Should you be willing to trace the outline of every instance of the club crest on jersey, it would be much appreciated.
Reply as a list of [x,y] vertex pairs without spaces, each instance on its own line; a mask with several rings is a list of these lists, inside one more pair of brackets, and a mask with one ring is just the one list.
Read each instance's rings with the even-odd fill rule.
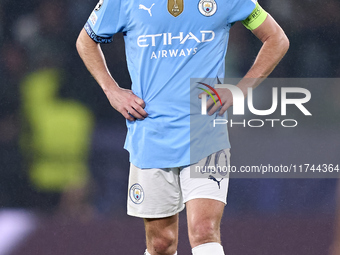
[[96,6],[95,9],[95,11],[99,11],[103,4],[104,0],[99,0],[99,1]]
[[136,204],[139,204],[143,202],[144,198],[144,193],[143,189],[140,184],[136,183],[132,185],[129,191],[129,196],[132,202]]
[[200,0],[199,5],[198,3],[198,8],[201,14],[205,16],[209,17],[215,14],[217,10],[217,5],[215,1],[213,0]]
[[94,11],[93,11],[90,16],[90,20],[93,26],[96,24],[98,18]]

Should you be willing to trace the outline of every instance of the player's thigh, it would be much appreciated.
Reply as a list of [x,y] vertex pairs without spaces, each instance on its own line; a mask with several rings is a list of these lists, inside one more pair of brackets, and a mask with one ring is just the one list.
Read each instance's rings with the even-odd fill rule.
[[[202,170],[205,166],[207,170],[209,166],[210,167],[214,167],[210,169],[220,169],[226,166],[230,166],[230,154],[229,149],[225,149],[212,154],[202,160],[196,164],[183,168],[180,173],[180,181],[183,197],[184,204],[191,200],[201,198],[211,199],[219,201],[225,204],[227,203],[227,196],[229,183],[228,172],[222,173],[205,172],[198,175],[199,179],[195,173],[195,179],[191,175],[191,171],[195,171],[198,165]],[[221,168],[217,168],[218,165]]]
[[220,242],[220,224],[226,202],[229,180],[228,175],[224,176],[219,174],[209,173],[202,174],[201,178],[191,178],[190,171],[196,169],[196,165],[217,167],[216,166],[230,166],[230,155],[229,148],[212,154],[198,163],[186,168],[182,169],[180,177],[181,177],[181,184],[184,202],[186,202],[188,227],[190,243],[194,247],[200,244],[208,242]]
[[182,192],[180,187],[179,174],[179,168],[155,169],[141,169],[131,164],[130,169],[129,181],[128,200],[127,207],[129,215],[144,218],[148,218],[152,219],[169,217],[175,215],[185,208],[182,198]]

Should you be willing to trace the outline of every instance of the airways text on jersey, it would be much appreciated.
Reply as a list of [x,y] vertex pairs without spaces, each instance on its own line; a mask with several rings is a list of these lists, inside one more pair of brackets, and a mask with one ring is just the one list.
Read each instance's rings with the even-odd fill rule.
[[[180,33],[175,35],[171,33],[164,33],[145,35],[140,35],[137,39],[137,45],[142,48],[161,46],[173,45],[175,46],[180,45],[184,45],[190,41],[196,43],[193,45],[204,43],[208,43],[214,40],[215,36],[215,32],[211,30],[203,30],[198,33],[188,32],[189,33],[182,32],[178,32]],[[162,49],[157,51],[153,51],[151,54],[150,59],[155,59],[167,57],[183,57],[193,55],[197,52],[197,47],[185,48],[179,48],[171,49],[170,50],[168,46],[167,49]]]

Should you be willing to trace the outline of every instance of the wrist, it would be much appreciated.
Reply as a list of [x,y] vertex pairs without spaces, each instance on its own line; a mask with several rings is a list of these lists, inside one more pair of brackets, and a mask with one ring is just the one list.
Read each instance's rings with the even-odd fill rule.
[[246,97],[248,93],[248,88],[252,88],[253,89],[257,87],[265,78],[248,78],[244,77],[237,85],[237,87],[239,87],[242,91],[245,96]]
[[117,92],[121,89],[117,83],[113,80],[106,82],[101,85],[102,90],[103,90],[106,95],[109,93],[113,93]]

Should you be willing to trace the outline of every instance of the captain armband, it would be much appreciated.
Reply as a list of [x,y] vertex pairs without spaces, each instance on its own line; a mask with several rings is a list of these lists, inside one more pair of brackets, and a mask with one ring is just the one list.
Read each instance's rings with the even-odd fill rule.
[[252,30],[253,30],[260,26],[265,20],[268,14],[257,2],[255,8],[250,15],[246,19],[242,21],[242,23],[247,29]]

